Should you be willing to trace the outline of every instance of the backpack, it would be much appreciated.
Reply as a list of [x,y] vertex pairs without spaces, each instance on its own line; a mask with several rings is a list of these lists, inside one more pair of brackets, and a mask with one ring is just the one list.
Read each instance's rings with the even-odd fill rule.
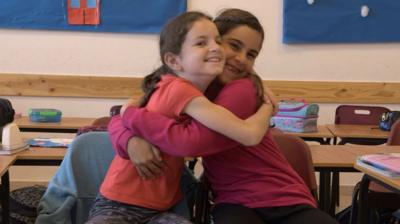
[[379,128],[385,131],[390,131],[392,126],[396,121],[400,119],[400,111],[389,111],[391,112],[386,112],[382,114],[381,119],[379,122]]
[[[355,186],[353,191],[351,205],[339,212],[335,215],[335,219],[341,224],[357,224],[358,209],[360,189],[361,182],[358,182]],[[396,221],[395,214],[392,209],[385,209],[381,208],[383,209],[376,209],[372,211],[369,217],[369,223],[384,224],[389,224],[396,223],[393,221]]]
[[0,128],[4,126],[9,123],[13,122],[14,120],[15,111],[14,110],[11,103],[8,99],[2,98],[0,98]]
[[[34,224],[37,216],[37,210],[38,204],[46,189],[46,186],[35,185],[33,186],[25,187],[14,190],[10,192],[10,224]],[[0,209],[1,212],[1,206]]]

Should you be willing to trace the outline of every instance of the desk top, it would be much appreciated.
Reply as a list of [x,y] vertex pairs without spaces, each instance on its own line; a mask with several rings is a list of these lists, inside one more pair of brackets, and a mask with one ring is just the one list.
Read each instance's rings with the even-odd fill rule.
[[334,136],[331,132],[326,126],[327,125],[318,125],[317,127],[318,131],[316,132],[303,133],[289,132],[285,132],[285,134],[295,135],[296,136],[304,138],[304,137],[313,138],[333,138]]
[[69,129],[76,130],[80,128],[81,127],[91,125],[92,123],[96,118],[89,118],[67,117],[62,117],[60,122],[55,122],[57,123],[51,122],[42,123],[40,122],[34,122],[30,121],[29,117],[25,116],[23,116],[23,117],[15,119],[14,122],[18,125],[20,129],[28,129],[26,128],[35,129]]
[[36,147],[31,147],[27,150],[25,150],[14,155],[16,156],[18,160],[62,160],[66,154],[67,148],[56,148]]
[[313,161],[314,167],[321,167],[344,168],[353,168],[357,157],[362,155],[376,153],[400,153],[400,146],[390,146],[382,145],[378,146],[364,145],[310,145],[311,152]]
[[325,126],[331,131],[334,136],[338,137],[359,138],[370,138],[387,139],[389,135],[389,132],[381,130],[378,126],[368,125],[346,125],[330,124]]
[[400,179],[396,179],[385,176],[376,171],[355,164],[354,167],[356,169],[382,182],[392,187],[398,191],[396,192],[400,192]]
[[13,164],[17,157],[14,155],[1,155],[0,158],[0,177],[4,175],[3,174],[7,171],[9,166]]

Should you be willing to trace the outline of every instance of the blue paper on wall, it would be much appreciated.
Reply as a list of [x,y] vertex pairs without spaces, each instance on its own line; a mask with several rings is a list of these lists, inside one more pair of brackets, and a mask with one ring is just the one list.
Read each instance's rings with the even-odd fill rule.
[[[151,33],[157,33],[166,22],[169,19],[186,11],[187,9],[187,0],[181,0],[103,0],[99,1],[100,21],[100,25],[72,25],[68,24],[68,0],[0,0],[0,28],[25,29],[60,30],[90,31],[105,32]],[[96,4],[96,1],[87,0],[85,7],[91,7]],[[72,3],[74,7],[77,3]]]
[[[400,1],[396,0],[314,0],[314,4],[308,4],[308,1],[304,0],[300,1],[296,0],[284,0],[283,37],[283,42],[291,44],[294,43],[358,43],[381,42],[395,42],[400,41],[400,29],[398,29],[400,22]],[[361,10],[367,6],[367,15],[363,18]]]

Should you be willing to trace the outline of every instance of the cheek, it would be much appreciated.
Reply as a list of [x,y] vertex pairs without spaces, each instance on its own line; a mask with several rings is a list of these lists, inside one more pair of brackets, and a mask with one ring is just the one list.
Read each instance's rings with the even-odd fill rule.
[[232,51],[230,47],[223,45],[224,46],[220,49],[223,49],[224,54],[227,61],[230,57],[231,58],[235,56],[235,52]]
[[246,64],[246,69],[248,72],[252,72],[254,67],[254,62],[250,62]]

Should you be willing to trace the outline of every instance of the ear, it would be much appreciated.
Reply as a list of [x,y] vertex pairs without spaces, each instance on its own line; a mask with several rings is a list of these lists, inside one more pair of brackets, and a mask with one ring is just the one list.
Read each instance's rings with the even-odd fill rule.
[[179,56],[170,52],[167,52],[164,56],[164,61],[169,68],[175,71],[182,71],[182,69],[183,69],[181,65]]

